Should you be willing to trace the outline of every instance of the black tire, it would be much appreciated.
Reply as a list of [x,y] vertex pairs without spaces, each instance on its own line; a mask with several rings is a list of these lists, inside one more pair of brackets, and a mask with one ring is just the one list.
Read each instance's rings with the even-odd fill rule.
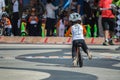
[[78,61],[79,67],[83,67],[83,59],[81,55],[81,51],[79,51],[78,57]]

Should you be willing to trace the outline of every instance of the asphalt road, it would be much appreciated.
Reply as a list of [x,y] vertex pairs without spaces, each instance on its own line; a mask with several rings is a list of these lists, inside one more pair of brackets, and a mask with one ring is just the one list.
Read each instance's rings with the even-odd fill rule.
[[120,80],[120,50],[115,50],[120,46],[118,45],[112,46],[94,45],[88,45],[91,50],[92,55],[93,53],[93,58],[92,60],[88,60],[87,55],[83,53],[82,55],[84,59],[84,64],[82,68],[76,67],[72,67],[71,50],[71,45],[57,45],[33,44],[0,44],[0,80]]

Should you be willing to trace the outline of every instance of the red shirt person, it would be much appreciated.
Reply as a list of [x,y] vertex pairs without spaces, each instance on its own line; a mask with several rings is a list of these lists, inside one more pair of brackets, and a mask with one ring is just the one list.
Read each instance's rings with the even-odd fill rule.
[[105,41],[104,40],[103,45],[114,45],[112,40],[113,34],[114,36],[115,22],[115,15],[112,13],[111,6],[113,0],[100,0],[99,5],[101,12],[102,19],[102,23],[105,39],[104,37]]
[[102,17],[109,18],[115,18],[115,17],[110,9],[111,7],[111,5],[113,0],[100,0],[99,5],[99,6],[102,11],[102,15],[101,13]]

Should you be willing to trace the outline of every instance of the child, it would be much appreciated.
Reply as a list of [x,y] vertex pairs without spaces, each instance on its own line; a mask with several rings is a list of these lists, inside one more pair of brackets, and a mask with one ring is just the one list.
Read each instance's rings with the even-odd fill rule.
[[10,19],[9,20],[8,15],[4,14],[2,16],[2,20],[4,28],[4,35],[7,36],[11,36],[12,32],[12,27]]
[[59,37],[64,37],[65,36],[65,32],[68,25],[69,20],[68,19],[68,15],[67,11],[62,11],[62,12],[59,16],[60,18],[57,23],[56,25],[57,27]]
[[40,27],[38,25],[39,20],[38,15],[37,17],[35,10],[37,9],[33,8],[32,7],[31,13],[29,17],[28,21],[30,25],[29,26],[29,35],[32,36],[37,36],[41,34],[39,34],[40,30]]
[[81,24],[81,16],[77,13],[72,13],[71,15],[70,13],[69,20],[71,21],[72,25],[71,29],[72,37],[72,54],[73,62],[73,66],[76,62],[77,64],[76,50],[77,52],[77,44],[81,44],[81,46],[84,52],[87,53],[89,59],[92,59],[92,56],[89,52],[89,50],[86,44],[84,39],[83,28]]
[[59,37],[64,37],[65,29],[65,24],[64,15],[62,15],[64,14],[60,15],[60,19],[58,21],[56,25],[58,30],[58,33]]

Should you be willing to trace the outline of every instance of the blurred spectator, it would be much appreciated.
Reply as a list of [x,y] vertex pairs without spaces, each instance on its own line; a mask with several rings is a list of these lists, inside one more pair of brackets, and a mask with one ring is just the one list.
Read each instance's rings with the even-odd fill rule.
[[[85,1],[84,2],[84,8],[83,6],[84,10],[84,24],[86,25],[90,25],[91,37],[97,37],[99,33],[98,30],[99,32],[98,27],[98,16],[99,18],[98,11],[98,5],[97,7],[98,3],[98,0],[87,0]],[[96,29],[96,30],[95,31],[95,29]]]
[[39,0],[37,0],[36,11],[37,9],[37,15],[39,19],[38,25],[39,27],[40,32],[39,30],[39,36],[43,35],[42,34],[42,27],[41,27],[42,25],[42,21],[43,15],[45,12],[45,7],[43,3]]
[[[96,24],[97,28],[97,37],[100,37],[100,29],[101,27],[99,25],[99,20],[100,14],[99,7],[98,3],[99,5],[99,0],[94,0],[94,5],[92,9],[93,9],[94,17],[94,24]],[[103,30],[102,29],[102,31],[103,31]],[[102,34],[103,34],[103,33],[102,32]]]
[[66,16],[67,12],[65,11],[64,10],[60,16],[60,19],[58,21],[56,27],[57,25],[58,33],[59,37],[64,37],[65,33],[66,26],[67,24],[67,19],[66,21],[67,15]]
[[19,1],[17,0],[12,0],[13,6],[13,10],[12,19],[12,23],[13,29],[12,27],[13,31],[13,35],[15,36],[19,36],[19,31],[20,31],[18,27],[19,14]]
[[54,35],[54,31],[56,22],[55,11],[56,9],[57,11],[58,7],[57,5],[56,7],[52,4],[53,0],[47,0],[46,9],[46,17],[47,15],[46,24],[47,36],[53,36]]
[[4,35],[7,36],[11,36],[12,32],[12,27],[10,19],[9,20],[8,15],[4,14],[2,16],[2,20],[4,28]]
[[37,15],[36,14],[36,9],[33,7],[31,10],[30,16],[29,16],[28,20],[29,24],[28,28],[29,36],[40,36],[40,27],[38,25],[39,19]]
[[81,16],[84,14],[83,5],[84,7],[84,0],[71,0],[70,8],[71,10],[70,11],[79,13]]
[[22,0],[23,7],[26,7],[28,4],[30,0]]
[[111,6],[113,0],[100,0],[99,5],[101,11],[102,19],[102,24],[105,37],[104,36],[105,42],[104,40],[103,45],[114,45],[112,38],[114,36],[115,22],[115,15],[112,13]]
[[39,36],[41,36],[42,32],[41,25],[42,27],[42,21],[43,15],[45,12],[45,7],[43,3],[39,0],[30,0],[30,4],[28,6],[29,10],[30,9],[34,7],[36,10],[36,16],[38,16],[39,20],[38,24],[39,28]]
[[59,9],[55,10],[55,16],[57,20],[58,18],[58,16],[62,10],[63,1],[61,0],[53,0],[52,3],[54,6],[62,5],[61,6]]
[[84,23],[85,25],[90,24],[91,26],[91,22],[93,17],[92,13],[93,14],[92,10],[89,3],[89,0],[85,0],[84,3],[83,7],[84,6],[83,8],[84,12]]
[[37,0],[37,3],[35,7],[37,11],[37,13],[39,17],[39,19],[42,19],[43,15],[45,12],[45,7],[43,3],[39,0]]
[[5,10],[5,0],[0,0],[0,20],[2,16],[2,12],[6,11]]
[[77,0],[72,0],[71,5],[71,10],[75,12],[77,12]]
[[77,0],[78,3],[77,8],[77,13],[81,13],[80,14],[82,17],[84,13],[83,7],[84,3],[84,0]]

